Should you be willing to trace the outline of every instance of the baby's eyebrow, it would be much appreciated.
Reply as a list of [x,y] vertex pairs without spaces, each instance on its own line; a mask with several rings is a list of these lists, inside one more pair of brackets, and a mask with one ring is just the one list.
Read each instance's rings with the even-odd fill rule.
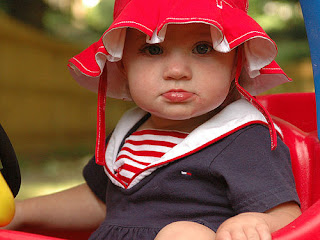
[[210,38],[211,40],[211,34],[209,30],[209,32],[206,30],[204,30],[200,29],[199,32],[196,33],[192,36],[196,37],[205,38]]
[[147,35],[143,34],[139,34],[136,38],[135,40],[140,41],[146,41]]
[[137,41],[146,41],[147,35],[139,30],[134,28],[127,28],[126,34],[131,36],[132,38],[132,40]]
[[136,40],[140,40],[141,42],[141,40],[145,41],[147,37],[148,36],[144,33],[138,30],[136,30],[137,32],[135,39]]

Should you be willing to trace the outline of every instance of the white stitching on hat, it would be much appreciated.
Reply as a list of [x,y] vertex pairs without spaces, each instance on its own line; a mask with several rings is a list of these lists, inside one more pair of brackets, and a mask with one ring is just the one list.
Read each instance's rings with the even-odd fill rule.
[[[90,70],[83,65],[82,62],[75,57],[71,58],[73,59],[77,62],[87,71],[93,73],[99,73],[99,75],[101,71],[94,71]],[[103,46],[101,46],[97,48],[99,49],[97,50],[101,49],[105,49],[105,47]],[[100,51],[100,53],[105,55],[106,54]]]
[[264,67],[261,69],[266,70],[283,70],[280,68],[270,68]]
[[106,54],[104,52],[100,50],[100,51],[99,50],[99,49],[103,49],[104,50],[108,53],[105,47],[106,46],[100,46],[99,48],[98,46],[97,52],[103,53],[101,54]]
[[86,71],[94,73],[100,73],[100,71],[93,71],[86,68],[77,58],[73,57],[72,59],[73,59],[79,63]]
[[214,23],[217,24],[222,30],[222,26],[219,24],[220,23],[211,19],[203,18],[180,18],[168,17],[168,19],[167,17],[159,27],[159,29],[162,29],[163,26],[167,20],[179,20],[179,21],[183,20],[194,21],[196,20],[201,21],[205,21],[210,23]]
[[253,33],[259,33],[265,36],[266,34],[262,32],[258,31],[253,31],[249,32],[245,34],[244,34],[241,36],[235,39],[228,43],[230,44],[240,39],[241,38],[245,37],[245,36],[250,34]]
[[[232,8],[236,8],[233,6],[232,5],[232,4],[224,0],[221,1],[223,2]],[[249,4],[247,0],[246,1],[245,11],[248,12],[249,6]]]
[[223,0],[223,2],[229,6],[229,7],[234,8],[234,6],[233,6],[229,3],[228,2]]
[[217,6],[218,8],[222,9],[223,8],[222,3],[224,1],[220,0],[216,0]]
[[113,26],[119,25],[123,23],[133,23],[138,25],[144,28],[150,32],[152,33],[154,31],[149,28],[141,24],[134,21],[120,21],[122,22],[115,23]]
[[246,0],[246,12],[248,12],[249,8],[249,4],[248,0]]

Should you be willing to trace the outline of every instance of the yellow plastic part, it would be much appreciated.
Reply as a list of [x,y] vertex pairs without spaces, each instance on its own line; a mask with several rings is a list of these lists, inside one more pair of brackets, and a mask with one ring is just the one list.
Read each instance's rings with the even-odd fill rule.
[[15,208],[14,197],[7,183],[1,173],[0,174],[0,227],[2,227],[8,225],[12,220],[14,216],[15,212]]

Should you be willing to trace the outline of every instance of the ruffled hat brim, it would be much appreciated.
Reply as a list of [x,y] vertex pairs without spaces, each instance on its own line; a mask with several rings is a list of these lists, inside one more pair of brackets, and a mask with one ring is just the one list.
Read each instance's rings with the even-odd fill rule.
[[245,5],[242,10],[232,1],[218,1],[198,0],[195,5],[194,0],[168,0],[148,1],[147,6],[145,0],[133,0],[129,1],[116,1],[119,3],[115,7],[115,20],[109,28],[98,41],[76,56],[69,60],[69,66],[72,75],[79,84],[88,89],[97,92],[100,77],[104,78],[108,77],[108,85],[107,96],[120,99],[130,99],[130,95],[124,77],[119,71],[115,63],[121,59],[125,41],[126,31],[127,28],[134,28],[146,34],[146,42],[153,43],[158,43],[164,41],[167,27],[170,24],[178,24],[201,23],[209,25],[213,43],[213,47],[216,51],[223,52],[229,52],[238,46],[243,45],[244,57],[244,70],[242,76],[241,83],[251,94],[255,95],[290,80],[284,72],[274,60],[277,54],[277,47],[270,37],[263,30],[258,23],[248,16]]

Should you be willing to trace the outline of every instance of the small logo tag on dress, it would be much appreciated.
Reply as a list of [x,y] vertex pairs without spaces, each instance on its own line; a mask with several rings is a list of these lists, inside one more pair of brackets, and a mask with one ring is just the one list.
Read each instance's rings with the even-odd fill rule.
[[182,176],[183,175],[192,176],[192,173],[185,171],[181,171]]

